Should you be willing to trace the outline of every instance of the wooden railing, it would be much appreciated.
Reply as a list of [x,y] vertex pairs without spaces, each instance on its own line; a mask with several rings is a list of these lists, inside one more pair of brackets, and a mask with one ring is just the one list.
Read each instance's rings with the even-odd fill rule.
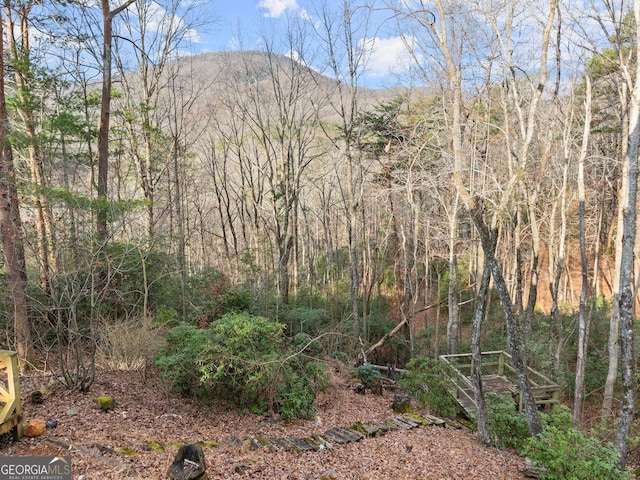
[[22,428],[21,424],[22,416],[22,412],[19,383],[19,376],[17,356],[16,352],[4,350],[0,350],[0,434],[13,430],[15,437],[19,438],[22,434]]
[[[472,354],[439,355],[440,360],[444,362],[446,374],[452,382],[452,393],[456,399],[465,399],[475,405],[473,395],[474,389],[472,380],[474,365]],[[516,378],[511,355],[503,351],[482,352],[482,371],[484,376],[494,375],[504,377],[515,385],[513,392],[520,410],[523,410],[523,398]],[[561,390],[560,386],[538,371],[527,367],[527,377],[537,406],[549,407],[560,402]]]

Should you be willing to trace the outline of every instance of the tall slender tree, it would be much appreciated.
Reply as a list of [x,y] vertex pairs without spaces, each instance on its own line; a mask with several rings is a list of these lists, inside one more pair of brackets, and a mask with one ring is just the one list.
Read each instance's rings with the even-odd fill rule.
[[586,229],[586,217],[585,165],[588,149],[591,126],[591,112],[592,108],[591,95],[591,79],[586,75],[585,113],[584,126],[581,147],[578,160],[579,234],[580,253],[581,263],[581,277],[582,281],[579,304],[578,335],[578,346],[575,381],[573,415],[573,428],[580,428],[582,415],[582,403],[584,396],[584,380],[587,352],[588,327],[589,325],[586,308],[588,284],[588,269]]
[[[335,160],[345,166],[345,175],[339,175],[339,187],[343,196],[348,238],[350,279],[350,312],[353,324],[353,332],[356,337],[361,333],[360,297],[362,280],[362,267],[359,252],[362,236],[361,225],[359,219],[363,201],[365,185],[363,180],[364,172],[356,126],[360,105],[361,80],[368,58],[367,49],[357,43],[361,39],[366,39],[369,34],[371,17],[370,9],[363,5],[357,6],[352,0],[343,0],[334,13],[326,3],[318,14],[319,21],[314,24],[316,35],[324,52],[326,69],[334,80],[336,95],[330,96],[329,103],[339,120],[340,138],[333,138],[341,158]],[[329,131],[331,136],[336,134]]]
[[38,112],[43,109],[43,102],[38,98],[44,94],[37,91],[37,67],[33,65],[30,42],[30,16],[33,5],[31,1],[10,2],[5,0],[5,14],[9,61],[14,72],[15,90],[14,105],[21,119],[27,146],[36,222],[38,258],[41,286],[46,292],[50,291],[49,276],[57,271],[54,247],[54,235],[50,208],[45,194],[46,184],[42,150],[38,131],[37,118]]
[[109,160],[109,138],[111,119],[112,76],[113,58],[112,52],[113,48],[113,21],[116,16],[133,4],[136,0],[129,0],[112,10],[110,0],[101,0],[101,6],[103,26],[102,39],[102,71],[100,117],[98,137],[97,156],[97,181],[96,185],[97,199],[96,229],[99,243],[107,242],[108,236],[108,182]]
[[[25,291],[27,280],[25,256],[23,241],[23,228],[19,206],[12,147],[9,141],[8,136],[10,123],[7,110],[5,92],[4,75],[0,75],[0,236],[11,301],[13,309],[15,344],[21,362],[32,362],[34,358],[31,324],[27,299]],[[0,41],[0,72],[4,72],[4,41]],[[3,39],[4,21],[0,21],[0,39]]]
[[634,415],[635,401],[634,332],[633,328],[634,318],[635,289],[633,282],[634,254],[636,235],[636,218],[638,167],[638,158],[640,142],[640,0],[633,0],[635,50],[634,48],[635,66],[633,70],[625,70],[627,84],[631,93],[630,98],[628,140],[628,149],[624,167],[628,172],[628,182],[626,196],[623,200],[623,225],[622,252],[620,270],[620,297],[619,301],[622,391],[623,395],[615,442],[622,466],[626,465],[628,449],[628,439]]

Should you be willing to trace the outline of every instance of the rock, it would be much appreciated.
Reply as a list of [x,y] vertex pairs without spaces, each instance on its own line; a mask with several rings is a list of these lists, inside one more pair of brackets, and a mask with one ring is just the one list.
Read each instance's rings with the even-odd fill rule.
[[197,444],[189,444],[181,446],[174,458],[174,462],[169,468],[167,474],[167,478],[174,480],[209,480],[206,471],[206,464],[204,452],[201,446]]
[[234,467],[234,473],[238,474],[239,475],[245,475],[252,467],[253,466],[249,463],[242,462],[237,464]]
[[25,433],[26,437],[35,437],[40,436],[44,434],[46,427],[46,422],[40,419],[33,419],[28,422]]
[[523,472],[523,473],[526,478],[530,478],[539,479],[541,470],[545,470],[544,469],[540,469],[533,465],[533,463],[530,458],[526,457],[526,461],[525,468]]
[[58,425],[58,421],[56,420],[51,420],[46,423],[46,428],[49,429],[53,429],[57,427]]
[[94,400],[100,407],[103,412],[107,412],[114,409],[115,407],[115,401],[113,397],[111,396],[99,396],[94,398]]
[[66,410],[66,414],[69,416],[75,416],[79,414],[79,413],[78,409],[74,408],[69,408],[71,409]]
[[409,395],[397,393],[395,393],[393,403],[392,408],[395,413],[411,413],[412,411],[411,403]]
[[241,450],[241,451],[245,452],[254,451],[261,449],[262,447],[261,443],[257,440],[253,438],[247,438],[242,441]]

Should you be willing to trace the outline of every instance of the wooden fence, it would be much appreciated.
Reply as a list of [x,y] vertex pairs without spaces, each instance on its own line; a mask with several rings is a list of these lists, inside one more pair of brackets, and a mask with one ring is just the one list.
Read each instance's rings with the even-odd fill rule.
[[[485,392],[511,393],[520,411],[523,409],[523,398],[517,383],[511,355],[503,351],[490,351],[481,353],[482,359],[483,383]],[[440,360],[444,362],[446,375],[450,379],[452,387],[451,393],[470,417],[475,417],[474,383],[472,379],[474,366],[472,355],[468,354],[440,355]],[[536,404],[540,408],[549,408],[560,401],[561,387],[541,373],[528,367],[527,376]]]
[[18,364],[16,352],[4,350],[0,350],[0,435],[13,429],[14,437],[19,438],[22,436],[22,410],[20,394]]

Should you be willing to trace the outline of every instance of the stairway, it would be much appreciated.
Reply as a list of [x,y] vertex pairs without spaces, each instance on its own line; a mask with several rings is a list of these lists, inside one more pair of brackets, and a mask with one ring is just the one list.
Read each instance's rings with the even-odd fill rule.
[[364,438],[380,436],[399,429],[408,430],[429,425],[446,426],[447,421],[430,415],[404,414],[391,417],[384,422],[375,421],[357,422],[348,427],[334,427],[327,430],[322,434],[316,434],[301,438],[284,437],[270,438],[263,436],[241,438],[236,436],[229,436],[223,444],[245,451],[253,451],[262,449],[270,452],[285,451],[317,451],[333,448],[340,445],[359,441]]

